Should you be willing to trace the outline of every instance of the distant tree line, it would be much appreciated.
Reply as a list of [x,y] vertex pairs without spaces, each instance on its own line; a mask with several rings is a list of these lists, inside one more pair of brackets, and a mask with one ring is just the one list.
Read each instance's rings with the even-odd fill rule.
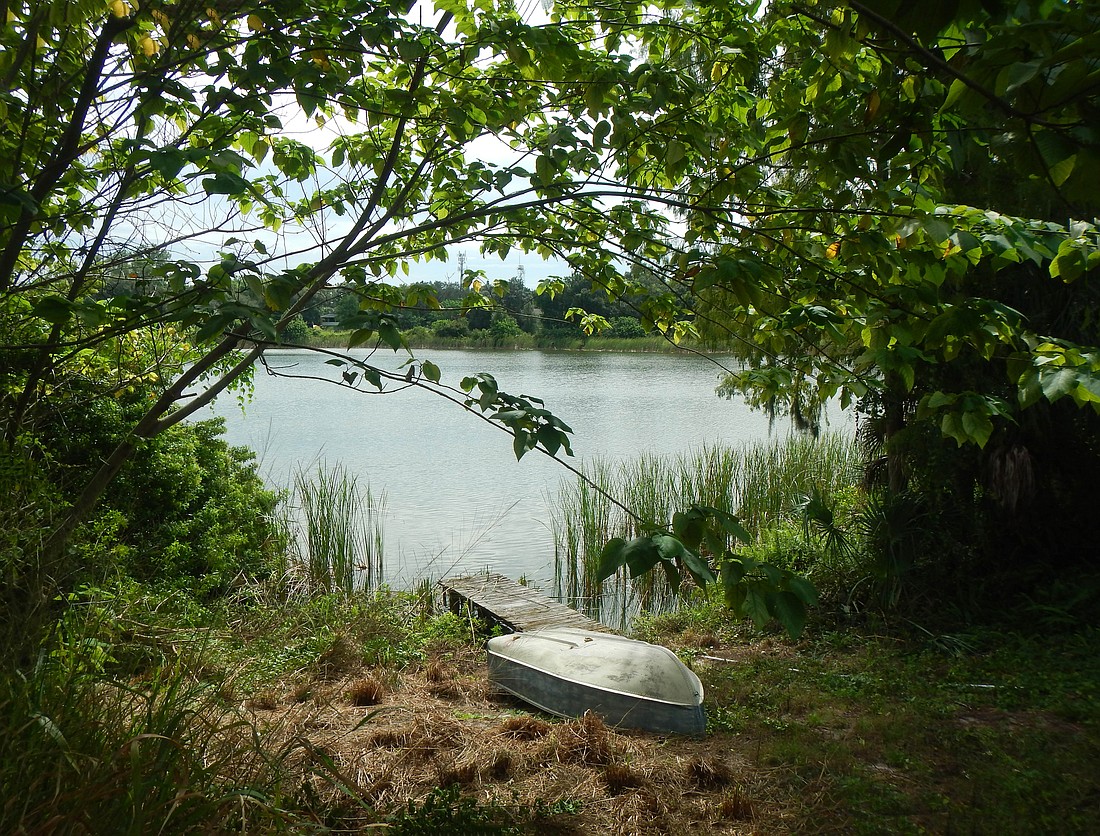
[[[503,338],[522,334],[535,335],[550,339],[578,337],[583,333],[580,317],[570,317],[570,310],[584,311],[584,315],[601,317],[607,321],[601,333],[615,338],[642,338],[652,333],[653,329],[643,324],[641,313],[625,298],[615,298],[594,287],[589,278],[575,274],[561,283],[558,292],[539,294],[518,280],[490,283],[439,281],[409,284],[411,303],[394,306],[393,316],[400,331],[425,329],[442,338],[461,338],[477,332],[488,332]],[[305,326],[319,327],[327,323],[339,328],[343,327],[376,301],[363,297],[344,285],[323,290],[301,314]],[[440,305],[417,304],[417,300],[430,297]],[[288,336],[292,341],[298,332],[292,328]]]

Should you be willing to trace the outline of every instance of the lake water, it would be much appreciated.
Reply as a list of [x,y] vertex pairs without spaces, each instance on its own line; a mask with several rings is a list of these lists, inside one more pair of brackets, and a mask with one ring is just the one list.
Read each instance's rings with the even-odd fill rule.
[[[210,412],[226,417],[229,443],[252,447],[258,454],[261,473],[271,486],[288,487],[296,469],[342,463],[375,493],[386,491],[384,580],[398,587],[460,571],[489,569],[549,586],[553,579],[553,545],[548,503],[564,480],[577,478],[541,453],[531,452],[517,463],[508,435],[440,397],[414,387],[390,394],[372,394],[325,382],[270,376],[260,368],[256,374],[254,397],[243,413],[232,397],[223,397]],[[573,428],[574,466],[587,460],[626,461],[643,452],[675,455],[715,443],[737,444],[769,437],[768,417],[738,401],[721,399],[714,393],[722,370],[708,359],[687,354],[672,355],[577,352],[418,350],[416,355],[439,365],[445,383],[456,387],[463,376],[478,372],[492,373],[505,393],[539,396],[553,414]],[[340,372],[314,352],[290,350],[269,353],[268,364],[282,374],[339,379]],[[376,356],[372,362],[397,366],[400,361]],[[776,421],[776,432],[786,433],[786,423]]]

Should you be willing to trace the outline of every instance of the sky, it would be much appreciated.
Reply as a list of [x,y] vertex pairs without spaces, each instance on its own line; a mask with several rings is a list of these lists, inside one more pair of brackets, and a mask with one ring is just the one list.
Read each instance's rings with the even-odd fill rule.
[[[289,257],[272,261],[267,269],[279,269],[318,260],[325,252],[315,244],[323,238],[330,239],[351,227],[351,216],[338,217],[329,211],[313,216],[321,227],[291,232],[287,226],[280,233],[258,228],[246,232],[219,232],[204,234],[184,244],[174,246],[173,251],[202,262],[216,263],[222,259],[218,252],[226,249],[224,242],[232,237],[248,242],[259,239],[272,254],[291,253]],[[398,273],[395,282],[459,281],[460,257],[464,258],[465,271],[482,271],[487,279],[521,280],[532,289],[545,278],[569,276],[569,267],[564,261],[514,251],[505,261],[495,255],[483,256],[475,241],[448,248],[448,261],[409,262],[409,274]],[[341,133],[360,133],[364,128],[339,115],[326,118],[322,124],[302,112],[292,97],[288,96],[277,111],[284,124],[283,135],[306,144],[327,159],[330,143]],[[229,202],[212,194],[188,215],[180,212],[170,217],[161,217],[153,222],[153,228],[159,222],[162,236],[168,236],[169,230],[214,228],[219,226],[219,219],[229,207]],[[504,165],[519,155],[505,143],[494,137],[482,137],[467,145],[467,157]],[[517,0],[516,8],[528,23],[539,24],[549,20],[543,0]],[[340,174],[329,172],[328,180],[310,181],[302,185],[309,189],[332,184]],[[277,173],[272,165],[262,166],[254,174]],[[425,6],[418,3],[411,13],[418,16]],[[242,257],[249,256],[246,245]]]

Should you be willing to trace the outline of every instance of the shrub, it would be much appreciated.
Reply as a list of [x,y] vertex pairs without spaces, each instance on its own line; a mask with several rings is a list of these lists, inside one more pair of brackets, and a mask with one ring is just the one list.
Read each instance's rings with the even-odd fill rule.
[[489,329],[494,345],[499,345],[523,334],[524,333],[514,318],[506,314],[497,314],[494,317]]
[[647,332],[639,320],[633,317],[625,316],[616,317],[611,320],[612,326],[608,335],[612,337],[621,338],[639,338],[647,336]]
[[469,323],[463,318],[456,318],[454,319],[440,319],[433,323],[431,327],[435,335],[439,337],[450,338],[456,338],[468,336],[470,330]]
[[281,342],[288,345],[305,345],[308,341],[312,330],[301,316],[295,318],[288,323],[283,332]]

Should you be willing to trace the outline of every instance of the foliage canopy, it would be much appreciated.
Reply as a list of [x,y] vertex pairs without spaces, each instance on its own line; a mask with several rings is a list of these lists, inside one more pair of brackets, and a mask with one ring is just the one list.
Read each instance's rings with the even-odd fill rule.
[[[0,344],[4,353],[0,416],[9,450],[28,445],[61,390],[85,379],[106,399],[143,380],[155,395],[55,527],[46,550],[59,550],[140,443],[185,419],[245,377],[258,357],[327,288],[342,282],[358,296],[358,308],[344,312],[354,345],[403,347],[396,311],[440,305],[430,284],[399,285],[417,261],[447,258],[448,246],[475,244],[488,254],[534,253],[555,258],[673,340],[694,332],[725,341],[747,362],[726,388],[807,419],[830,396],[858,407],[873,423],[895,494],[937,463],[936,484],[973,499],[975,483],[1011,510],[1042,466],[1039,438],[1054,429],[1085,465],[1049,495],[1072,505],[1093,495],[1100,385],[1095,274],[1100,248],[1095,222],[1099,173],[1097,9],[1086,2],[940,0],[913,8],[896,0],[702,3],[559,2],[548,21],[532,24],[509,2],[449,0],[411,4],[369,0],[61,3],[9,3],[0,41]],[[450,393],[513,432],[515,452],[568,450],[567,428],[534,399],[510,397],[488,376],[471,376]],[[396,374],[359,359],[340,368],[336,381],[380,389],[412,383],[445,392],[437,366],[417,363]],[[485,283],[503,297],[507,283],[470,275],[475,298]],[[606,316],[567,312],[594,329],[608,325]],[[550,279],[538,291],[550,301],[566,281]],[[1062,478],[1052,457],[1046,485]]]

